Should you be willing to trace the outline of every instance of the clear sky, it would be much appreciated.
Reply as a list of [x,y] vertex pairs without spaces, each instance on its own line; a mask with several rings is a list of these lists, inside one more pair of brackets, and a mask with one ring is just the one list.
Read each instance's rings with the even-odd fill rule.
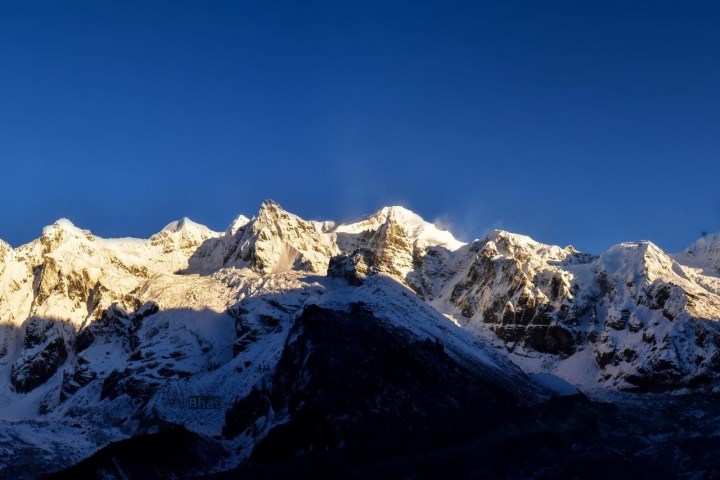
[[262,200],[270,197],[304,218],[349,220],[389,204],[402,204],[430,220],[441,220],[464,239],[479,237],[494,227],[527,234],[539,240],[596,252],[624,240],[651,239],[668,251],[680,250],[704,232],[720,230],[720,2],[614,1],[316,2],[7,0],[0,3],[0,237],[17,246],[38,236],[42,227],[63,216],[101,236],[148,236],[182,215],[222,231],[237,213],[254,214]]

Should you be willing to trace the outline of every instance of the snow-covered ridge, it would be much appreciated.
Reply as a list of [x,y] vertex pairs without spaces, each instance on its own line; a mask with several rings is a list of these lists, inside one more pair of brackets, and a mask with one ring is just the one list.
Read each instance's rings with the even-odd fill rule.
[[[114,302],[127,301],[127,294],[153,275],[177,272],[211,274],[225,268],[250,268],[263,275],[295,271],[324,275],[333,257],[361,250],[373,251],[375,264],[372,269],[393,276],[450,315],[464,310],[463,316],[486,324],[484,310],[500,310],[496,290],[512,304],[530,298],[561,309],[560,293],[568,301],[590,295],[600,274],[622,278],[625,284],[662,282],[677,286],[702,300],[685,303],[688,316],[717,317],[715,297],[720,290],[714,265],[720,261],[720,234],[705,236],[680,254],[669,256],[651,242],[623,243],[595,257],[566,248],[539,243],[526,236],[498,230],[467,245],[402,206],[386,207],[355,222],[338,224],[331,221],[305,221],[268,199],[253,217],[237,216],[222,234],[186,218],[172,222],[148,239],[102,239],[62,218],[44,229],[41,238],[15,249],[0,242],[0,311],[3,323],[19,324],[33,314],[51,315],[81,325]],[[478,258],[485,258],[495,265],[504,264],[504,276],[510,275],[511,263],[517,271],[505,280],[495,279],[493,289],[486,283],[495,276],[488,270],[479,271]],[[460,293],[466,288],[477,292],[470,296]],[[73,278],[74,286],[60,280]]]
[[[340,228],[329,222],[306,221],[268,200],[252,218],[238,216],[222,234],[186,219],[171,223],[148,239],[102,239],[64,219],[44,229],[41,238],[15,249],[0,243],[0,405],[0,421],[17,419],[59,425],[60,435],[85,438],[89,429],[98,432],[96,448],[125,435],[133,435],[155,422],[178,423],[206,435],[220,435],[225,427],[225,408],[263,386],[276,366],[294,321],[310,305],[351,312],[353,303],[372,310],[372,316],[411,341],[442,341],[445,349],[463,363],[469,357],[491,369],[493,379],[530,384],[513,365],[471,333],[462,331],[402,284],[406,279],[384,275],[411,273],[428,248],[452,249],[460,243],[408,211],[385,210],[373,216],[380,221]],[[331,262],[357,251],[377,253],[368,278],[357,286],[326,274]],[[201,416],[182,406],[188,397],[209,392],[224,400],[224,407]],[[242,460],[265,431],[233,437],[232,451],[239,452],[234,461]],[[74,462],[90,453],[64,451],[52,454]],[[256,425],[268,430],[281,420],[269,416]],[[519,390],[532,392],[534,387],[517,385]]]
[[123,238],[103,239],[63,218],[43,229],[40,239],[14,249],[2,241],[0,246],[0,322],[18,325],[33,314],[65,319],[76,326],[83,325],[114,303],[128,301],[127,296],[143,282],[156,275],[178,272],[210,274],[224,268],[250,268],[262,274],[275,274],[291,271],[304,271],[324,275],[332,257],[361,248],[374,248],[384,251],[383,269],[406,276],[413,268],[413,259],[429,247],[440,246],[453,250],[462,245],[450,233],[438,229],[403,207],[388,207],[354,224],[307,221],[285,210],[273,201],[265,201],[252,219],[241,215],[232,221],[224,233],[216,232],[187,218],[173,221],[148,239]]
[[365,231],[375,231],[387,222],[393,222],[403,226],[413,243],[418,242],[425,246],[441,246],[453,251],[465,244],[459,241],[448,231],[443,230],[431,223],[427,222],[415,213],[401,206],[389,206],[356,222],[337,225],[331,231],[335,233],[359,234]]
[[161,231],[146,240],[129,238],[115,239],[103,239],[95,236],[89,231],[78,228],[65,218],[43,229],[41,238],[14,249],[4,249],[0,271],[0,322],[18,325],[33,315],[63,319],[75,325],[81,325],[114,303],[120,301],[142,281],[156,274],[176,271],[187,267],[189,257],[206,241],[221,235],[187,219],[171,223]]
[[[0,406],[0,419],[43,421],[63,426],[59,431],[86,438],[77,428],[100,428],[103,433],[96,446],[139,431],[149,422],[173,422],[208,435],[219,435],[227,425],[223,408],[200,417],[182,407],[182,399],[211,392],[236,406],[268,383],[297,320],[309,306],[372,318],[407,339],[440,346],[455,362],[476,361],[505,384],[516,382],[524,392],[534,390],[517,366],[539,379],[559,378],[581,390],[604,389],[718,393],[720,382],[720,277],[717,272],[718,235],[705,237],[679,255],[668,255],[649,241],[622,243],[596,256],[541,243],[526,236],[498,230],[467,244],[403,207],[387,207],[352,223],[305,220],[266,200],[253,217],[237,216],[224,232],[215,232],[186,218],[171,223],[149,239],[102,239],[64,219],[45,228],[38,239],[16,248],[0,241]],[[257,441],[284,418],[262,414],[248,431],[233,437],[230,448],[244,458]]]
[[[210,275],[226,269],[249,269],[262,276],[289,273],[324,275],[333,259],[363,251],[363,275],[375,272],[390,275],[469,330],[504,343],[513,351],[529,350],[552,354],[571,355],[589,345],[600,362],[629,342],[637,342],[636,335],[621,338],[606,325],[629,325],[647,338],[661,338],[668,322],[718,319],[720,280],[709,271],[717,253],[717,235],[704,237],[682,254],[670,256],[650,242],[624,243],[611,248],[599,256],[583,254],[570,247],[562,248],[537,242],[526,236],[497,230],[467,245],[403,207],[387,207],[354,223],[339,224],[304,220],[268,200],[251,219],[239,215],[222,234],[185,218],[171,223],[148,239],[101,239],[63,219],[44,229],[39,239],[14,249],[0,242],[0,323],[19,327],[32,316],[60,319],[79,329],[99,318],[114,303],[130,311],[137,306],[139,289],[148,289],[158,276],[180,273]],[[360,265],[351,261],[339,270],[351,273]],[[611,382],[624,375],[621,367],[611,374]]]
[[716,276],[720,275],[720,232],[705,235],[699,239],[683,251],[673,256],[679,263],[701,269],[707,274]]

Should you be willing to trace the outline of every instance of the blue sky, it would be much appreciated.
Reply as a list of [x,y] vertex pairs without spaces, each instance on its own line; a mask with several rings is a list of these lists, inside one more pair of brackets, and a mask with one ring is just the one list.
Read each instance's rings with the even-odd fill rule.
[[496,227],[527,234],[537,239],[596,252],[624,240],[651,239],[667,250],[679,250],[706,231],[720,231],[720,2],[561,2],[549,1],[437,2],[95,1],[4,1],[0,6],[0,237],[16,245],[37,237],[42,227],[63,216],[101,236],[149,236],[177,217],[187,216],[221,231],[238,213],[253,214],[263,199],[272,198],[305,218],[351,219],[389,204],[403,204],[430,220],[439,219],[467,240]]

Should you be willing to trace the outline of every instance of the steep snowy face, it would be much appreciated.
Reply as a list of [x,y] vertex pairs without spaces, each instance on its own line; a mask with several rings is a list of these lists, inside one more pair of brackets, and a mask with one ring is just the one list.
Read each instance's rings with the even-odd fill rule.
[[402,207],[395,206],[386,208],[355,223],[338,225],[333,230],[337,237],[337,245],[344,254],[352,254],[357,248],[373,251],[377,264],[373,266],[379,271],[393,276],[406,283],[416,291],[422,291],[422,283],[415,272],[430,248],[434,248],[438,250],[455,251],[464,244],[456,240],[449,232],[441,230],[434,225],[425,221],[418,215]]
[[147,269],[125,264],[109,249],[88,231],[79,229],[66,220],[61,220],[44,229],[40,239],[17,249],[16,259],[19,263],[15,271],[24,271],[25,277],[20,283],[29,287],[28,293],[32,296],[32,302],[24,312],[18,312],[19,316],[15,320],[20,322],[31,315],[62,320],[80,325],[90,318],[96,310],[109,306],[110,302],[131,290],[139,278],[148,276]]
[[460,247],[462,243],[454,239],[450,233],[439,229],[403,207],[388,207],[355,223],[337,225],[332,222],[306,221],[286,211],[275,202],[267,201],[262,204],[259,213],[250,220],[243,216],[238,217],[221,237],[205,242],[190,258],[187,272],[208,274],[223,268],[250,268],[263,274],[274,274],[292,271],[301,271],[325,274],[332,258],[338,255],[351,256],[359,249],[373,252],[372,258],[378,263],[371,266],[374,270],[394,276],[417,290],[419,288],[415,274],[416,267],[430,248],[452,251]]
[[228,227],[224,235],[233,236],[235,235],[250,222],[250,219],[245,216],[241,214],[234,219]]
[[175,254],[179,260],[178,269],[182,269],[187,268],[187,264],[182,262],[188,258],[202,245],[211,238],[218,238],[220,234],[211,230],[205,226],[198,224],[187,218],[180,219],[182,220],[172,222],[165,227],[162,231],[152,236],[149,240],[150,245],[160,248],[165,255],[171,254]]
[[431,223],[427,222],[418,215],[403,207],[397,206],[385,207],[379,211],[355,223],[341,224],[334,228],[335,233],[346,235],[339,235],[338,243],[343,246],[343,250],[348,251],[352,250],[354,245],[352,241],[355,235],[365,232],[373,232],[390,223],[401,225],[410,243],[424,249],[429,246],[439,246],[452,250],[456,250],[464,244],[455,239],[450,232],[442,230]]
[[699,239],[681,253],[673,255],[676,261],[683,265],[702,269],[706,275],[720,276],[720,232],[706,235]]
[[241,267],[249,267],[263,274],[280,273],[292,270],[324,273],[331,257],[338,253],[332,236],[323,233],[321,223],[306,221],[282,209],[279,204],[272,201],[265,201],[256,216],[247,224],[237,228],[230,243],[234,245],[234,251],[230,252],[225,260],[225,266]]
[[610,285],[615,295],[626,295],[628,302],[632,301],[641,306],[648,304],[662,304],[663,316],[675,319],[684,315],[697,318],[715,319],[720,315],[717,282],[714,278],[705,277],[695,270],[678,264],[673,258],[651,242],[644,241],[637,243],[625,243],[612,248],[600,256],[598,268],[602,277],[614,280],[614,285]]
[[8,249],[4,255],[2,279],[3,293],[1,302],[10,305],[10,311],[5,311],[4,322],[20,323],[31,315],[64,320],[79,326],[92,318],[98,318],[102,311],[115,302],[124,302],[131,291],[142,281],[155,274],[187,268],[189,257],[206,241],[220,235],[187,219],[171,224],[148,240],[128,239],[101,239],[65,220],[61,220],[44,229],[40,238],[15,250]]
[[518,343],[542,352],[568,354],[573,351],[575,340],[563,323],[573,323],[577,317],[575,298],[577,289],[575,275],[565,267],[572,265],[583,265],[593,260],[591,256],[579,254],[570,247],[565,249],[541,244],[527,237],[502,231],[495,231],[482,240],[475,241],[459,250],[448,259],[443,282],[434,289],[440,293],[430,302],[440,308],[455,313],[460,323],[473,330],[489,329],[500,338],[514,346]]
[[18,252],[5,242],[0,241],[0,320],[4,323],[16,324],[18,318],[23,318],[29,310],[33,297],[33,286],[31,281],[32,273],[25,264],[18,260]]
[[2,250],[0,273],[0,370],[6,371],[13,389],[21,393],[30,392],[54,378],[72,355],[72,347],[77,331],[100,320],[113,308],[134,309],[139,307],[138,298],[134,293],[139,284],[157,275],[170,272],[187,266],[189,256],[204,242],[219,235],[186,219],[171,224],[149,240],[127,239],[106,240],[99,238],[63,219],[44,229],[39,239],[13,250],[4,244]]
[[603,370],[599,379],[607,385],[646,390],[675,390],[681,386],[712,390],[718,372],[716,360],[720,357],[717,321],[720,317],[720,298],[700,283],[693,281],[694,276],[651,242],[623,243],[605,252],[598,261],[596,282],[600,296],[591,306],[590,328],[588,338],[593,345],[594,359]]
[[441,294],[427,300],[437,308],[454,316],[459,323],[507,349],[516,360],[531,370],[551,368],[577,384],[648,390],[674,390],[689,385],[705,388],[711,378],[717,378],[716,358],[720,358],[716,321],[720,316],[720,302],[716,280],[682,267],[651,242],[626,243],[613,247],[598,257],[579,253],[573,249],[544,245],[525,237],[504,232],[494,232],[485,239],[466,246],[432,267],[440,280],[434,289]]
[[399,207],[386,208],[358,223],[336,227],[329,223],[306,221],[284,210],[276,203],[267,201],[252,220],[240,215],[222,235],[186,218],[172,223],[147,240],[131,239],[101,239],[63,219],[46,228],[39,239],[14,250],[7,244],[0,245],[0,310],[4,322],[20,324],[31,315],[61,319],[79,325],[96,318],[115,301],[130,309],[131,293],[140,282],[159,273],[178,272],[210,274],[222,268],[250,268],[262,274],[301,271],[324,274],[332,257],[342,253],[350,255],[357,248],[370,249],[377,264],[372,266],[375,270],[391,274],[419,291],[415,271],[430,247],[449,251],[461,245],[447,232],[443,232],[411,212]]

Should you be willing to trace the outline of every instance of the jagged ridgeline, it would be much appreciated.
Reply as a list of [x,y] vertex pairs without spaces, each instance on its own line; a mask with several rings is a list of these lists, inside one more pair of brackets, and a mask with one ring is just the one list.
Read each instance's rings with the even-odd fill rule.
[[[680,254],[669,255],[649,241],[619,244],[596,256],[498,230],[467,244],[402,207],[388,207],[353,223],[307,221],[265,201],[253,218],[238,216],[224,232],[215,232],[188,219],[172,223],[148,239],[102,239],[63,220],[45,228],[39,239],[15,249],[0,242],[0,418],[26,419],[12,424],[14,439],[44,423],[56,425],[56,447],[41,460],[73,464],[113,440],[178,425],[203,436],[221,436],[236,463],[367,439],[360,425],[385,425],[389,438],[405,438],[404,426],[390,420],[400,411],[434,412],[440,423],[457,427],[464,422],[447,406],[443,391],[462,409],[473,404],[514,410],[550,396],[548,385],[527,374],[548,375],[581,389],[718,394],[720,373],[720,236],[708,235]],[[11,452],[43,447],[45,439],[18,443]],[[333,376],[354,379],[345,388],[331,387]]]

